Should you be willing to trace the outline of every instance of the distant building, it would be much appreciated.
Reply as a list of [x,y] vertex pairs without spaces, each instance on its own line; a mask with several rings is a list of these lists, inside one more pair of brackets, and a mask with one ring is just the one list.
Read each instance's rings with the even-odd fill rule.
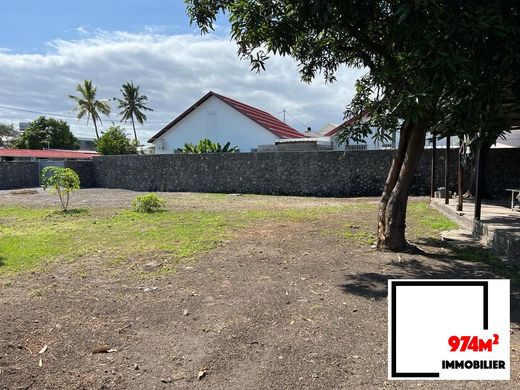
[[338,124],[328,123],[318,130],[317,131],[318,134],[320,134],[320,136],[323,136],[330,131],[335,128],[338,127]]
[[80,144],[79,150],[86,151],[95,151],[95,139],[93,138],[79,137],[75,137],[79,140]]
[[319,151],[332,150],[332,145],[330,139],[326,137],[320,137],[312,138],[307,138],[283,139],[276,140],[274,144],[263,145],[259,145],[258,152],[271,152],[278,151],[276,152],[287,151]]
[[30,126],[30,122],[19,122],[19,132],[22,133]]
[[358,142],[351,140],[347,143],[339,144],[338,135],[343,127],[346,126],[351,125],[357,121],[357,118],[352,118],[324,133],[324,136],[329,138],[332,145],[333,150],[368,150],[389,149],[393,149],[397,148],[399,140],[399,132],[395,133],[392,138],[383,142],[374,139],[370,136],[365,138],[363,142]]

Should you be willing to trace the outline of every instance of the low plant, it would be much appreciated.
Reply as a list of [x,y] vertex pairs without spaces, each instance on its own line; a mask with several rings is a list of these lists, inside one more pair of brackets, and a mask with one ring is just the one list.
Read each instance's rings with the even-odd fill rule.
[[231,147],[228,141],[223,147],[219,142],[214,142],[207,138],[203,138],[205,139],[200,140],[198,144],[185,143],[184,147],[178,149],[179,152],[185,154],[190,154],[213,153],[234,153],[239,151],[238,146]]
[[164,209],[164,204],[165,204],[164,200],[153,193],[149,193],[147,194],[138,196],[132,201],[132,205],[135,211],[142,213],[152,213],[160,211]]
[[80,188],[80,180],[78,174],[73,169],[54,166],[48,166],[43,169],[41,173],[41,182],[44,190],[50,188],[52,192],[58,195],[62,209],[66,212],[67,211],[71,192]]

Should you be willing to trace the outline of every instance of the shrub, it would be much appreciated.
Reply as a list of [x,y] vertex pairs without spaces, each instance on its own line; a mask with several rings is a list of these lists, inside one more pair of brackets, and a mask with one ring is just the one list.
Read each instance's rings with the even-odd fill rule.
[[154,193],[147,193],[149,194],[137,196],[132,202],[132,205],[135,211],[143,213],[152,213],[160,211],[164,208],[164,199],[160,198]]
[[65,168],[54,166],[48,166],[43,169],[41,173],[41,181],[43,189],[45,190],[50,187],[52,193],[57,193],[63,210],[67,211],[70,195],[71,192],[80,188],[80,180],[78,174],[73,170],[69,168]]
[[125,134],[123,129],[119,126],[114,125],[108,128],[103,134],[96,142],[96,151],[104,155],[112,155],[133,154],[137,154],[137,143],[129,139]]
[[188,154],[214,153],[231,153],[238,152],[238,146],[232,147],[230,146],[230,142],[228,142],[223,146],[218,143],[213,142],[206,138],[201,140],[200,140],[198,144],[194,145],[190,143],[186,143],[183,148],[178,149],[179,153]]

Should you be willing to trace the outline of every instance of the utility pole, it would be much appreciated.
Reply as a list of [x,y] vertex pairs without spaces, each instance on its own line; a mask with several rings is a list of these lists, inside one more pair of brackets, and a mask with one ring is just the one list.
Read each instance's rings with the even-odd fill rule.
[[283,122],[286,123],[286,113],[287,111],[284,107],[282,111],[283,115]]

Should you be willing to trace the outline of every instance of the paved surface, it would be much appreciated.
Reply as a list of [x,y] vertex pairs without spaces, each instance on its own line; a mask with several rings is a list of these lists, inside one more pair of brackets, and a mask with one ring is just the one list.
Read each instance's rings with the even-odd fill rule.
[[475,237],[481,239],[482,243],[490,247],[500,254],[520,264],[520,212],[510,209],[510,200],[497,200],[483,203],[481,211],[481,219],[478,223],[474,224],[474,202],[465,200],[462,212],[456,211],[457,202],[456,198],[451,200],[449,205],[444,205],[444,199],[433,198],[432,205],[437,209],[449,217],[457,221],[460,225],[466,229],[466,232],[452,233],[448,233],[448,238],[471,242],[471,236],[467,234],[468,230]]

